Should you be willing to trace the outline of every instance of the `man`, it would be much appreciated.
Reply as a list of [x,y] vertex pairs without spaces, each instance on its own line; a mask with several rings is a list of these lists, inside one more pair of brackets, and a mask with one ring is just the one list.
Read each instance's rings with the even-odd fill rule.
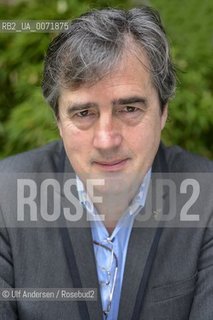
[[[58,127],[63,142],[56,142],[42,148],[9,158],[1,162],[1,182],[0,288],[97,288],[97,300],[89,301],[68,300],[50,301],[46,299],[33,301],[22,299],[16,293],[16,299],[7,299],[3,296],[0,302],[0,319],[38,320],[61,319],[97,319],[194,320],[213,319],[213,233],[210,227],[212,208],[212,197],[210,180],[213,167],[212,162],[187,153],[178,147],[166,148],[160,142],[161,132],[166,123],[169,100],[175,92],[175,72],[170,58],[168,42],[158,14],[148,7],[126,11],[113,9],[91,11],[72,21],[68,29],[55,38],[49,47],[45,62],[43,84],[43,93],[55,113]],[[55,181],[51,186],[57,189],[58,201],[54,198],[50,202],[51,213],[60,201],[59,215],[53,229],[51,222],[54,218],[47,214],[46,196],[49,184]],[[30,209],[37,207],[41,216],[50,222],[41,227],[37,213]],[[28,227],[13,226],[14,220],[27,221]],[[164,190],[162,183],[170,190],[176,190],[172,197]],[[34,185],[29,178],[29,173],[38,179]],[[192,187],[192,196],[187,198],[187,187]],[[32,190],[39,185],[41,191],[39,196]],[[74,172],[74,183],[69,178]],[[69,197],[72,185],[72,194],[76,197]],[[65,198],[70,199],[68,208]],[[192,175],[185,179],[186,172]],[[181,217],[186,223],[181,225]],[[187,221],[196,223],[187,225]],[[173,172],[177,180],[173,180]]]

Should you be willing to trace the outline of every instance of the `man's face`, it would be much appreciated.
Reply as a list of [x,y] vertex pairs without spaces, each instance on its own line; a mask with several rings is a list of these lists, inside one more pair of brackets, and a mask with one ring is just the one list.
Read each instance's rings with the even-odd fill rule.
[[[156,90],[151,82],[150,74],[140,61],[132,55],[126,55],[110,75],[108,75],[93,85],[82,85],[77,90],[62,89],[59,101],[59,116],[58,125],[61,136],[63,140],[66,152],[72,166],[77,174],[86,186],[87,179],[105,179],[105,187],[101,186],[96,188],[102,193],[110,193],[115,194],[126,193],[129,198],[134,196],[146,173],[151,166],[159,145],[161,131],[164,127],[167,115],[167,107],[163,113],[161,113],[158,95]],[[144,56],[143,63],[148,64]]]

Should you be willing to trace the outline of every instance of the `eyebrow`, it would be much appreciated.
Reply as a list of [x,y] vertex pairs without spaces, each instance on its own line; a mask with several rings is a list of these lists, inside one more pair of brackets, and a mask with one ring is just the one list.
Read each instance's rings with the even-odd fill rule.
[[67,112],[68,114],[74,112],[83,110],[88,109],[95,108],[93,107],[98,107],[98,104],[90,102],[86,103],[72,103],[68,104],[67,108]]
[[113,100],[112,104],[114,105],[112,106],[119,105],[125,105],[130,104],[139,103],[144,105],[144,107],[148,107],[148,103],[146,98],[145,97],[135,96],[131,96],[133,97],[122,98]]
[[[146,98],[144,97],[136,96],[132,96],[130,97],[115,99],[112,101],[112,105],[115,106],[132,104],[136,103],[143,104],[143,106],[147,108],[148,107],[148,103]],[[89,102],[85,103],[72,103],[68,104],[67,109],[67,113],[69,114],[77,111],[86,110],[84,109],[98,108],[98,104],[93,102]]]

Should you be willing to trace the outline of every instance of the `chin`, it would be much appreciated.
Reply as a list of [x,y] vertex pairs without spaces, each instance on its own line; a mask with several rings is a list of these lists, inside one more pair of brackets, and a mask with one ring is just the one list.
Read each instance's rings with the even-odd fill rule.
[[134,181],[130,181],[130,179],[128,179],[127,175],[123,176],[122,175],[119,175],[115,176],[110,176],[102,178],[104,182],[104,184],[102,185],[96,185],[94,188],[94,190],[101,194],[104,194],[112,197],[120,195],[122,197],[128,197],[129,194],[134,186],[135,188],[135,184]]

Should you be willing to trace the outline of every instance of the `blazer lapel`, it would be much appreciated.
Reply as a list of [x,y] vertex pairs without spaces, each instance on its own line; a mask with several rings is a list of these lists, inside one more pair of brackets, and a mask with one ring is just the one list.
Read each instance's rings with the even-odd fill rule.
[[[97,301],[85,301],[88,311],[89,315],[89,319],[94,320],[98,320],[102,319],[102,312],[101,299],[99,289],[98,279],[97,275],[95,258],[94,254],[91,230],[89,221],[87,221],[86,213],[84,210],[83,214],[82,219],[74,222],[68,222],[66,228],[68,236],[64,245],[64,249],[68,255],[70,254],[69,250],[72,246],[73,255],[77,269],[76,272],[78,273],[82,287],[83,288],[92,288],[96,289],[97,293]],[[64,153],[65,160],[64,158],[63,170],[59,169],[59,172],[64,172],[64,181],[69,177],[69,173],[71,173],[73,179],[73,172],[74,172],[69,163],[69,161]],[[76,187],[72,189],[73,196],[78,200],[78,195]],[[80,309],[82,307],[82,303],[78,301]],[[73,269],[73,263],[71,263],[72,267]],[[63,160],[60,162],[63,163]]]
[[[118,320],[131,320],[135,310],[134,310],[136,301],[140,287],[141,281],[143,280],[144,272],[147,268],[147,261],[151,267],[153,261],[154,261],[156,250],[154,253],[151,264],[148,262],[150,251],[155,240],[160,241],[156,237],[157,229],[162,228],[162,225],[156,218],[159,213],[164,211],[167,205],[167,195],[166,193],[162,195],[162,208],[159,208],[155,200],[153,195],[156,191],[155,178],[153,173],[152,180],[147,197],[146,203],[147,205],[148,199],[152,199],[151,203],[151,207],[143,208],[136,218],[132,230],[129,242],[124,273],[119,310]],[[154,161],[152,171],[154,173],[160,173],[168,171],[167,163],[161,145],[160,146]],[[147,214],[147,209],[150,214],[149,220],[145,221],[137,218],[143,217],[145,210]],[[141,297],[142,300],[145,297]]]
[[82,285],[82,288],[94,288],[97,292],[97,301],[86,301],[90,319],[99,320],[102,318],[102,311],[98,280],[97,276],[95,259],[93,249],[91,230],[89,227],[79,228],[78,226],[69,230],[69,234],[73,249],[77,267],[78,269]]
[[143,275],[144,269],[153,239],[155,233],[155,229],[144,229],[134,228],[131,235],[128,250],[126,259],[126,263],[123,281],[119,311],[118,319],[120,320],[124,319],[127,320],[132,318],[132,316],[139,287]]

